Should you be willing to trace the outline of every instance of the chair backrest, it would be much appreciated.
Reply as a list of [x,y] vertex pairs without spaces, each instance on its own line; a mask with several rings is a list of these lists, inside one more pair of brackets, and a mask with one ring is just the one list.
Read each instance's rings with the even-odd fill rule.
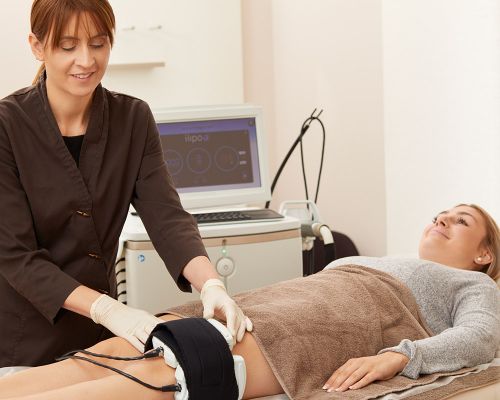
[[[322,270],[326,265],[324,248],[323,244],[320,240],[316,239],[312,250],[303,252],[303,269],[304,275],[309,275]],[[335,259],[351,256],[360,256],[359,251],[351,239],[346,235],[340,232],[332,231],[332,233],[335,245]]]

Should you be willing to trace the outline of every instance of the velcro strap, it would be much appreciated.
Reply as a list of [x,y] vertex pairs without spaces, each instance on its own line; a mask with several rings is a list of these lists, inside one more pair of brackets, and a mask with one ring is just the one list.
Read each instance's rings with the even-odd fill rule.
[[234,360],[226,341],[219,331],[204,318],[186,318],[158,324],[151,333],[145,345],[146,351],[152,348],[152,338],[156,337],[170,348],[176,357],[185,374],[190,400],[207,399],[238,400],[238,387],[234,371]]

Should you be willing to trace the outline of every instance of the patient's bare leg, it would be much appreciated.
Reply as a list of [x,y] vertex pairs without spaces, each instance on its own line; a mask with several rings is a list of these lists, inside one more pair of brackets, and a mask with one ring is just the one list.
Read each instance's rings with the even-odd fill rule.
[[[73,360],[69,359],[64,361],[25,370],[4,378],[0,378],[0,399],[37,393],[68,386],[79,383],[98,379],[117,374],[112,371],[91,364],[84,361]],[[136,356],[140,354],[136,349],[123,339],[115,337],[99,343],[88,349],[91,351],[102,354],[120,356]],[[123,361],[112,361],[99,357],[98,361],[107,365],[111,365],[122,370],[125,369],[129,362]]]
[[[91,399],[100,400],[134,400],[138,399],[151,400],[168,400],[173,399],[173,393],[164,393],[146,388],[120,375],[109,375],[99,379],[82,382],[36,394],[12,398],[18,400],[86,400]],[[269,377],[265,372],[266,367],[259,364],[258,360],[253,360],[254,350],[249,342],[239,346],[248,359],[247,367],[248,379],[244,398],[250,398],[263,396],[281,392],[281,388],[273,380],[275,376]],[[123,370],[142,380],[157,386],[175,383],[174,371],[166,365],[162,358],[132,362]]]
[[[111,399],[115,398],[121,400],[141,398],[148,399],[168,399],[173,397],[167,394],[148,389],[109,370],[81,361],[69,360],[47,366],[29,369],[9,377],[0,379],[0,399],[14,398],[26,400],[63,399],[71,398],[76,399]],[[243,355],[247,369],[247,383],[245,391],[245,398],[259,397],[283,392],[281,387],[259,349],[253,337],[249,334],[245,334],[243,341],[235,346],[233,353]],[[173,370],[164,363],[163,359],[155,359],[134,362],[116,361],[100,359],[98,360],[130,373],[149,383],[159,386],[174,383]],[[91,350],[95,352],[112,355],[131,356],[140,354],[128,342],[120,338],[113,338],[95,345]],[[177,319],[172,316],[164,316],[165,320]]]
[[[146,388],[120,375],[115,374],[94,380],[90,380],[27,396],[12,397],[12,399],[21,400],[86,400],[90,399],[101,400],[124,400],[129,399],[134,400],[138,399],[153,400],[161,399],[168,400],[173,399],[173,393],[164,393]],[[166,385],[175,383],[174,370],[167,366],[163,360],[159,359],[144,360],[139,362],[131,362],[132,364],[127,366],[124,371],[135,376],[144,381],[156,386]]]

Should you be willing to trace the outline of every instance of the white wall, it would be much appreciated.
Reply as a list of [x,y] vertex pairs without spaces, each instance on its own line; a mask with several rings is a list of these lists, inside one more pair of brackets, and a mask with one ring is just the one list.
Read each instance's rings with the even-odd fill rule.
[[[302,123],[315,107],[325,109],[321,117],[326,127],[327,141],[326,156],[318,204],[324,221],[334,229],[348,234],[363,254],[382,255],[386,250],[386,233],[383,123],[381,2],[370,0],[347,1],[343,0],[243,0],[243,11],[245,90],[245,100],[263,105],[267,131],[270,137],[271,177],[298,134]],[[297,149],[280,179],[271,205],[276,208],[283,199],[304,199],[299,153]],[[310,193],[315,191],[321,142],[319,126],[312,125],[305,138],[306,160]]]
[[[116,61],[137,61],[142,54],[147,59],[154,57],[165,62],[165,67],[155,68],[136,68],[120,69],[110,68],[104,80],[106,86],[115,90],[132,94],[149,102],[152,107],[162,107],[232,103],[241,103],[243,99],[243,77],[241,23],[241,7],[239,1],[229,0],[212,0],[208,1],[190,0],[143,0],[139,1],[121,0],[110,0],[116,15],[117,25],[116,48],[113,55]],[[160,29],[150,29],[159,26],[163,27]],[[126,30],[133,26],[133,31]]]
[[[243,80],[240,2],[232,0],[212,0],[205,2],[194,0],[143,0],[139,1],[111,0],[117,19],[116,49],[112,52],[113,61],[140,62],[145,58],[152,57],[165,62],[165,67],[151,68],[109,68],[103,82],[109,89],[127,93],[148,101],[152,107],[179,106],[206,104],[239,103],[243,101]],[[2,73],[0,77],[0,98],[31,83],[39,65],[31,54],[27,41],[27,36],[30,30],[29,20],[32,0],[2,0],[2,10],[0,14],[0,29],[2,62]],[[136,28],[132,31],[122,30],[132,26]],[[161,25],[162,29],[150,29]]]
[[[265,106],[271,149],[273,172],[298,133],[300,124],[313,107],[325,108],[323,116],[328,133],[327,160],[319,203],[325,221],[335,229],[348,233],[363,253],[368,255],[415,253],[422,229],[436,213],[460,202],[476,202],[500,218],[500,0],[393,0],[369,1],[243,0],[244,34],[245,98]],[[303,197],[298,156],[278,183],[275,205],[284,199]],[[310,169],[310,183],[318,165],[309,161],[320,143],[317,137],[307,137],[306,144]]]
[[500,0],[383,0],[384,101],[388,252],[393,253],[416,252],[422,228],[438,212],[461,202],[475,202],[486,208],[500,222]]
[[29,21],[30,17],[31,0],[2,0],[0,16],[0,53],[2,56],[2,67],[0,75],[0,98],[4,97],[16,90],[30,85],[37,72],[39,63],[35,59],[31,52],[28,42],[28,34],[30,31],[30,25]]

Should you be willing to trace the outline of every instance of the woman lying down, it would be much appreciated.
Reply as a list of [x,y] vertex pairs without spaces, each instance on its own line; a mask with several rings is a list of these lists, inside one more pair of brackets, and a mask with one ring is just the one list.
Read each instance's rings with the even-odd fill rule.
[[[398,375],[409,381],[425,374],[455,370],[488,362],[493,359],[500,340],[500,294],[494,279],[499,278],[500,236],[498,226],[484,210],[474,205],[460,205],[437,215],[423,233],[419,247],[419,259],[353,257],[334,261],[327,269],[311,276],[283,282],[237,295],[235,299],[254,324],[254,330],[231,350],[245,359],[247,377],[243,398],[261,397],[285,392],[293,399],[329,399],[334,392],[352,391]],[[0,398],[34,399],[174,399],[174,393],[150,389],[112,371],[81,360],[69,359],[49,365],[34,368],[0,379]],[[154,386],[176,385],[175,370],[166,364],[163,357],[154,357],[146,360],[130,361],[99,359],[100,362],[123,371]],[[118,356],[136,356],[140,353],[122,338],[112,338],[91,348],[93,352]],[[181,316],[200,317],[203,309],[197,301],[171,310],[161,319],[165,321],[177,319]]]

